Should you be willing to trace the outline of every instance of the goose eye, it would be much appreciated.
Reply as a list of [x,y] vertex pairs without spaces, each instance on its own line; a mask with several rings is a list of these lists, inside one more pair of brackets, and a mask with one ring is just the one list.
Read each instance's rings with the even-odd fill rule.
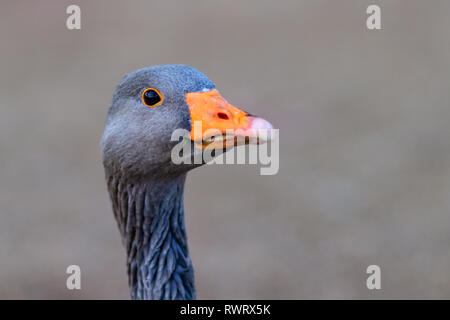
[[162,95],[159,92],[159,91],[153,88],[149,88],[145,90],[142,95],[142,101],[146,106],[150,107],[154,107],[162,103],[163,99]]

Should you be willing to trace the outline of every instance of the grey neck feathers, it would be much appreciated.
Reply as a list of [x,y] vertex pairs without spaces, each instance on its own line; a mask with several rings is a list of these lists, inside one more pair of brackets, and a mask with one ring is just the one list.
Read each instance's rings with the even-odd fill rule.
[[194,276],[192,263],[189,257],[184,219],[183,198],[183,192],[186,175],[184,174],[173,178],[136,183],[124,182],[118,178],[112,177],[108,179],[108,186],[113,205],[113,208],[127,253],[127,261],[130,291],[132,299],[195,299]]

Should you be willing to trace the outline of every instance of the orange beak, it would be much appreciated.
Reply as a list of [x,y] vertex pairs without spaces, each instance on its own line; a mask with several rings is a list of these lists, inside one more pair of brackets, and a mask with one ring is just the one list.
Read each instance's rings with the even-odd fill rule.
[[[196,147],[204,149],[207,147],[216,149],[223,148],[245,144],[258,144],[263,143],[270,139],[270,130],[274,128],[269,122],[261,118],[255,117],[228,103],[220,94],[217,90],[212,90],[203,92],[194,92],[186,94],[186,101],[188,105],[192,122],[191,136],[191,140],[194,141]],[[264,137],[261,134],[262,130],[267,132]]]

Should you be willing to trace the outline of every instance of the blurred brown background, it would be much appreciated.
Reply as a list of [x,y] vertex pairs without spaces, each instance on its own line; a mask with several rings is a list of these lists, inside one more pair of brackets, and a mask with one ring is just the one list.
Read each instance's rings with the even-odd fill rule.
[[[231,103],[270,120],[280,131],[280,172],[274,176],[260,176],[258,166],[207,166],[191,172],[186,185],[185,206],[190,249],[195,268],[199,299],[233,298],[450,298],[450,87],[450,1],[345,1],[249,1],[10,1],[0,3],[0,298],[60,298],[78,299],[129,298],[125,265],[125,257],[104,182],[99,146],[105,117],[114,88],[123,75],[135,69],[156,64],[177,63],[190,64],[208,75]],[[366,30],[366,7],[372,3],[382,6],[382,31]],[[78,264],[82,271],[82,291],[67,291],[65,270],[69,264]],[[82,11],[82,30],[66,30],[66,8],[70,4],[79,4]],[[366,289],[366,267],[372,263],[381,266],[382,290]]]

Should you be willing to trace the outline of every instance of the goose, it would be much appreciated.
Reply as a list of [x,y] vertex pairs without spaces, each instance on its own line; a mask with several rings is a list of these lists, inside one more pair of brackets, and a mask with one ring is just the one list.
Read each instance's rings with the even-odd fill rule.
[[[178,142],[170,140],[175,129],[184,129],[191,133],[190,142],[193,151],[209,146],[206,131],[213,128],[224,134],[227,129],[240,130],[246,136],[245,144],[256,144],[265,142],[256,138],[260,129],[271,130],[272,126],[268,121],[250,114],[230,104],[222,97],[208,77],[192,67],[179,64],[153,66],[140,69],[125,75],[113,94],[111,106],[108,111],[103,135],[101,140],[102,158],[107,186],[115,218],[126,250],[128,281],[131,298],[141,300],[154,299],[161,300],[196,299],[193,264],[189,255],[184,217],[183,194],[187,171],[204,164],[175,164],[171,159],[171,151]],[[193,123],[199,121],[202,125],[202,132],[194,134]],[[225,151],[225,145],[220,143],[213,146],[214,151]],[[237,145],[235,140],[232,146]]]

